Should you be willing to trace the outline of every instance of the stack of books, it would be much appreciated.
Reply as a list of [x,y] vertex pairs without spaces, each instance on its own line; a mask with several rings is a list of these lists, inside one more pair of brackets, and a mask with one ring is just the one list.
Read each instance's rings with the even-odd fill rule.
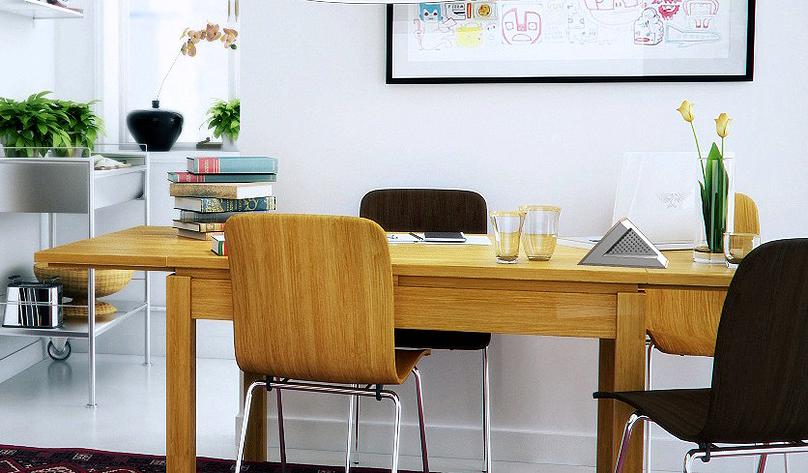
[[170,195],[174,197],[174,206],[179,212],[179,216],[174,221],[173,227],[177,228],[179,236],[199,240],[212,240],[214,236],[223,236],[226,220],[231,216],[246,212],[264,212],[276,209],[276,198],[272,193],[272,182],[276,182],[277,162],[275,158],[259,156],[224,156],[220,157],[187,157],[187,172],[169,172]]

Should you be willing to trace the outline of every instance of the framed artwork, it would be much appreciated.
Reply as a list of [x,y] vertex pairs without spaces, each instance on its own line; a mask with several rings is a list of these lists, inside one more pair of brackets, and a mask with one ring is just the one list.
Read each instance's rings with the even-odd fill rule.
[[466,0],[444,3],[428,3],[387,6],[387,83],[550,82],[689,81],[751,81],[753,77],[755,0]]

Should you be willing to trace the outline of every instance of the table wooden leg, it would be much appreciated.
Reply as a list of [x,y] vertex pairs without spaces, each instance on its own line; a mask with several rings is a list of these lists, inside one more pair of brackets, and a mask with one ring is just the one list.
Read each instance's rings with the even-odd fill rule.
[[[249,418],[249,426],[245,448],[244,455],[246,461],[259,461],[263,462],[267,461],[267,396],[265,391],[254,395],[252,403],[251,412],[245,413],[243,419]],[[252,382],[265,378],[263,375],[252,373],[242,373],[241,379],[242,383],[241,390],[243,397],[247,389]]]
[[[616,340],[601,340],[599,358],[599,391],[628,391],[644,389],[645,349],[645,295],[641,293],[620,293],[618,297],[617,324]],[[598,428],[597,473],[611,473],[614,469],[624,426],[632,410],[628,405],[609,400],[600,400],[598,406]],[[624,467],[623,473],[638,473],[642,472],[643,425],[634,428],[629,455]]]
[[167,277],[167,320],[166,439],[167,473],[196,473],[196,331],[195,321],[191,316],[191,278],[172,275]]

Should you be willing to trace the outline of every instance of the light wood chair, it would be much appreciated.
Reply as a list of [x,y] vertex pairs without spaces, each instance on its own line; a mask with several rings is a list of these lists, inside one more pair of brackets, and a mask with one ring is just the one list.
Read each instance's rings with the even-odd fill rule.
[[[646,319],[646,329],[648,335],[646,361],[646,389],[652,390],[653,354],[655,350],[671,355],[713,357],[721,311],[726,293],[720,290],[695,292],[684,289],[676,291],[665,291],[649,288],[646,292],[646,313],[652,315]],[[735,198],[734,228],[736,232],[751,233],[760,233],[760,227],[758,207],[752,198],[742,193],[736,193]],[[646,429],[646,470],[651,473],[651,447],[650,429]],[[698,314],[694,314],[692,307],[702,307]],[[699,317],[697,325],[694,321],[695,316]]]
[[[416,365],[428,350],[396,350],[394,346],[394,317],[393,278],[386,234],[378,225],[368,220],[350,217],[265,214],[248,214],[229,218],[226,230],[233,298],[236,361],[242,371],[266,375],[266,380],[254,382],[247,390],[245,413],[235,472],[240,471],[253,393],[259,388],[368,397],[391,400],[395,409],[392,466],[392,473],[397,472],[401,419],[401,404],[395,392],[384,389],[384,385],[401,385],[413,371],[418,395],[422,389]],[[345,469],[349,471],[351,442],[347,443]],[[349,411],[348,432],[350,437],[353,416]],[[419,396],[419,414],[423,401]]]

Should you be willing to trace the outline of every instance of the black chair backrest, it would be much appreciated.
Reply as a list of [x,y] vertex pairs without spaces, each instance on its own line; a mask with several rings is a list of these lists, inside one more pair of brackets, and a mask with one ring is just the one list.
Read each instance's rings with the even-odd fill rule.
[[740,265],[729,288],[718,330],[713,371],[711,404],[704,429],[705,437],[720,442],[737,443],[771,441],[794,441],[808,439],[808,238],[769,242],[750,253]]
[[372,191],[364,196],[360,205],[360,216],[375,221],[388,232],[461,231],[467,233],[487,234],[487,207],[484,198],[476,192],[464,190],[426,189],[381,189]]

